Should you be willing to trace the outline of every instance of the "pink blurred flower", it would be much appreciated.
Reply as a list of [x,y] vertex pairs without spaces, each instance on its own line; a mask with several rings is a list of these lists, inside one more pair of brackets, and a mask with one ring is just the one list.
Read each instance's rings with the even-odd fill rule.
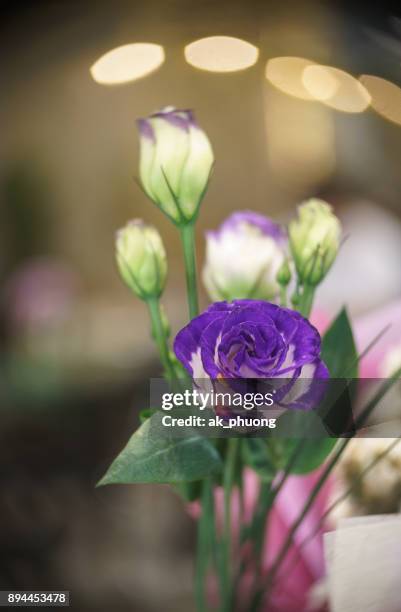
[[383,372],[382,367],[384,359],[391,349],[401,344],[401,298],[392,302],[355,319],[354,324],[354,331],[358,351],[362,352],[369,344],[386,326],[390,326],[389,328],[361,361],[360,370],[360,376],[363,378],[376,378],[383,377]]
[[3,290],[5,296],[9,320],[14,327],[27,326],[40,327],[68,318],[75,302],[79,285],[79,279],[73,270],[65,263],[51,257],[43,257],[29,260],[16,270],[9,279]]
[[[324,569],[322,532],[318,534],[305,545],[301,547],[301,543],[313,532],[325,509],[330,485],[328,482],[319,495],[310,511],[294,536],[294,541],[283,563],[268,603],[264,607],[265,612],[301,612],[309,609],[310,590],[316,582],[324,576]],[[318,469],[312,474],[304,476],[293,476],[289,478],[275,501],[266,529],[263,556],[262,568],[265,576],[287,537],[289,528],[297,518],[320,474]],[[253,471],[245,470],[245,520],[250,516],[255,506],[260,485],[260,481]]]
[[[360,363],[360,378],[379,378],[384,376],[382,366],[386,356],[393,348],[400,347],[401,343],[401,299],[397,299],[356,318],[352,321],[353,329],[358,352],[363,352],[374,339],[387,327],[389,327],[363,358]],[[316,326],[320,333],[324,333],[330,323],[330,318],[324,310],[320,309],[312,312],[311,320],[312,324]]]
[[[382,366],[386,356],[393,348],[400,347],[401,343],[401,299],[397,299],[356,318],[352,322],[358,353],[363,352],[372,341],[387,327],[389,327],[380,338],[362,359],[360,365],[360,378],[379,378],[384,376]],[[311,320],[312,324],[316,326],[320,333],[324,333],[330,323],[330,318],[324,310],[319,309],[312,312]]]

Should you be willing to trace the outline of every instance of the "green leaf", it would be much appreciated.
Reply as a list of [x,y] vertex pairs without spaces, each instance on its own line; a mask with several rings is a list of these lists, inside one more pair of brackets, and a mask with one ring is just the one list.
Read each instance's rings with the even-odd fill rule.
[[358,378],[358,357],[352,330],[348,315],[344,307],[324,335],[322,341],[322,346],[321,355],[324,362],[327,366],[329,370],[331,378]]
[[277,440],[268,440],[265,438],[246,438],[242,440],[242,454],[243,462],[254,470],[258,474],[262,481],[266,481],[271,482],[277,473],[277,469],[273,460],[271,450],[268,446],[272,443],[277,444]]
[[306,474],[316,469],[325,461],[337,442],[337,438],[329,438],[321,420],[315,412],[291,411],[287,411],[279,420],[277,426],[278,436],[281,428],[289,437],[293,431],[294,437],[278,438],[277,441],[280,442],[280,456],[283,470],[288,465],[295,452],[296,454],[296,459],[291,466],[290,473],[297,474]]
[[144,409],[142,409],[139,413],[139,420],[140,424],[142,424],[147,420],[152,417],[152,416],[157,410],[158,409],[146,408]]
[[221,459],[216,449],[208,439],[201,436],[193,430],[187,430],[179,437],[168,427],[163,426],[162,421],[163,414],[158,412],[146,420],[132,436],[125,447],[111,465],[103,478],[99,481],[98,485],[121,483],[177,483],[198,480],[219,471],[221,467]]
[[195,481],[176,483],[174,486],[175,489],[183,499],[186,502],[193,502],[200,499],[202,490],[202,480],[197,480]]
[[[313,471],[319,467],[326,459],[333,449],[337,442],[337,438],[323,438],[315,440],[305,440],[294,464],[290,471],[294,474],[305,474]],[[288,439],[283,446],[283,457],[287,457],[287,462],[294,451],[295,452],[297,447],[302,441],[299,439]]]

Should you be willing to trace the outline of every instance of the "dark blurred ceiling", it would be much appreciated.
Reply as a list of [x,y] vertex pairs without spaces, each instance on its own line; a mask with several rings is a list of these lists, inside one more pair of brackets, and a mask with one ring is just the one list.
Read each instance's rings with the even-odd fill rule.
[[[145,4],[157,12],[163,13],[167,19],[170,12],[175,13],[178,7],[185,21],[188,17],[197,18],[200,13],[214,12],[217,5],[221,11],[231,10],[235,7],[241,8],[243,13],[256,16],[261,10],[266,14],[284,6],[289,9],[299,10],[301,6],[310,7],[315,2],[302,0],[221,0],[217,3],[213,0],[201,0],[197,2],[190,0],[149,0],[145,3],[128,0],[74,0],[0,0],[0,7],[2,15],[1,30],[5,30],[14,19],[22,19],[27,18],[42,21],[44,27],[50,25],[52,19],[61,19],[78,18],[83,15],[109,9],[110,13],[116,15],[125,8],[133,9],[140,8]],[[329,9],[340,11],[351,19],[355,19],[361,25],[375,27],[384,32],[394,33],[392,18],[401,17],[401,2],[392,0],[371,1],[327,0],[323,2],[317,0],[314,4],[325,5]]]
[[[3,18],[21,14],[25,11],[40,11],[51,8],[62,13],[77,14],[82,11],[93,10],[102,4],[118,10],[119,7],[128,5],[132,7],[141,3],[132,1],[128,2],[107,0],[39,0],[0,0],[0,6]],[[401,16],[401,6],[398,0],[368,1],[328,0],[322,4],[340,9],[367,22],[383,17],[384,23],[386,16]],[[303,4],[302,0],[289,0],[285,2],[277,0],[256,0],[246,1],[220,0],[219,5],[228,7],[234,4],[243,5],[244,9],[251,11],[256,7],[263,7],[274,8],[274,4],[298,5]],[[180,4],[183,10],[187,10],[192,5],[206,10],[216,3],[210,0],[201,0],[196,3],[189,0],[181,0]],[[170,5],[177,5],[175,1],[159,0],[153,5],[158,5],[161,10],[168,10]]]

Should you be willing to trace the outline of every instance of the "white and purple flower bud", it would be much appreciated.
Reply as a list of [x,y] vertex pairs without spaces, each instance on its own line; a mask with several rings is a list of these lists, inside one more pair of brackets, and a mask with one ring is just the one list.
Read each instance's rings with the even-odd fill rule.
[[169,218],[179,225],[187,224],[196,217],[202,199],[207,187],[214,159],[210,143],[205,133],[197,124],[192,112],[187,110],[179,110],[169,107],[144,119],[137,120],[140,136],[140,155],[139,172],[142,185],[145,192]]
[[288,231],[290,247],[299,279],[304,284],[314,286],[321,282],[334,262],[339,248],[341,236],[341,225],[339,220],[333,212],[330,204],[318,199],[312,199],[298,206],[298,217],[290,222]]
[[250,211],[243,211],[232,214],[220,227],[217,231],[207,232],[206,261],[203,272],[203,281],[208,293],[212,300],[229,300],[247,298],[271,300],[279,294],[279,285],[277,281],[277,274],[285,260],[286,235],[281,227],[263,215]]
[[116,247],[116,259],[121,277],[131,290],[139,297],[144,300],[160,296],[164,288],[167,274],[167,262],[165,250],[159,232],[153,227],[146,224],[141,220],[133,220],[117,232]]

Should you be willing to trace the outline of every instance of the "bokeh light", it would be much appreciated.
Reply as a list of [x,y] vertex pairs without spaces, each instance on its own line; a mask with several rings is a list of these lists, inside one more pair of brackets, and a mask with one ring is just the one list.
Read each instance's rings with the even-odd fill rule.
[[359,80],[368,91],[371,97],[371,106],[376,112],[390,121],[401,125],[401,88],[391,82],[379,77],[371,75],[362,75]]
[[305,87],[312,97],[318,100],[324,101],[332,98],[338,89],[339,85],[339,81],[335,77],[331,71],[324,67],[319,65],[311,65],[313,66],[308,66],[303,70],[302,81]]
[[223,36],[211,36],[213,37],[202,38],[187,45],[184,50],[185,59],[190,65],[203,70],[214,72],[232,72],[242,70],[250,67],[257,62],[259,54],[258,48],[248,42],[238,38]]
[[314,66],[315,62],[309,59],[298,57],[278,57],[270,59],[267,63],[265,73],[267,80],[279,90],[289,95],[306,100],[313,100],[314,98],[306,88],[303,82],[303,77],[304,71],[307,67]]
[[90,69],[91,75],[96,82],[106,85],[115,85],[124,83],[139,79],[149,74],[155,70],[164,62],[165,56],[163,47],[159,45],[151,43],[134,43],[121,46],[111,50],[102,56],[94,63]]
[[318,100],[339,111],[350,113],[359,113],[364,111],[370,105],[371,98],[364,85],[348,73],[335,67],[315,65],[305,67],[302,77],[302,82],[309,93],[314,99]]

